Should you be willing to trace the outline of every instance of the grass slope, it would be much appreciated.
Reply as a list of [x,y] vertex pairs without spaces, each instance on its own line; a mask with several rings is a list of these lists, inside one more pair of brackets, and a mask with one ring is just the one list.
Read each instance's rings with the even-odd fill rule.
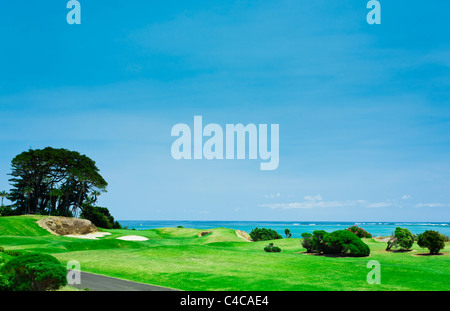
[[[440,290],[450,290],[450,256],[413,256],[413,254],[428,252],[415,244],[412,252],[399,253],[385,252],[386,243],[377,242],[372,239],[364,239],[371,249],[371,256],[367,258],[342,258],[307,255],[302,253],[301,239],[294,238],[272,241],[282,249],[282,253],[267,253],[262,250],[269,242],[247,242],[238,237],[234,230],[223,228],[212,229],[209,235],[198,237],[202,230],[182,228],[169,228],[140,231],[124,230],[105,230],[113,234],[97,240],[86,240],[52,235],[39,227],[36,223],[40,216],[19,216],[15,217],[0,217],[0,244],[6,249],[21,249],[52,254],[63,262],[74,260],[81,262],[81,270],[135,281],[185,290]],[[370,270],[366,267],[368,260],[378,260],[381,265],[381,284],[367,284],[366,277]],[[147,237],[149,241],[122,241],[115,238],[125,235],[139,235]],[[448,242],[444,252],[450,252]]]

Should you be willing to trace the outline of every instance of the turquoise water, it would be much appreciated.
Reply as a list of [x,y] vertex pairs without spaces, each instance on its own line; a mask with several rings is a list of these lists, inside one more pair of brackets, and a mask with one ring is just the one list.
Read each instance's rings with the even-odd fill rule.
[[385,236],[392,235],[396,227],[408,228],[414,234],[422,233],[426,230],[435,230],[450,236],[450,223],[412,222],[283,222],[279,221],[275,222],[253,221],[160,221],[138,220],[119,220],[119,223],[124,227],[131,229],[141,230],[182,226],[186,228],[207,229],[222,227],[238,230],[242,230],[248,233],[256,227],[263,228],[269,228],[275,230],[280,234],[284,236],[285,229],[288,228],[291,232],[293,237],[301,238],[301,233],[306,232],[312,233],[315,230],[323,230],[330,232],[337,230],[345,229],[352,225],[356,225],[363,228],[374,236]]

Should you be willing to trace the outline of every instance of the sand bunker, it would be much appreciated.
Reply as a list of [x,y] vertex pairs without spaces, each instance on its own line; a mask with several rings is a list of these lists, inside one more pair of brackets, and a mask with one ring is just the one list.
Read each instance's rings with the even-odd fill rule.
[[131,235],[126,236],[118,237],[117,239],[121,240],[130,241],[144,241],[148,240],[148,238],[141,236]]
[[64,235],[67,237],[77,238],[86,239],[92,239],[96,240],[100,237],[103,237],[107,235],[108,235],[112,234],[108,232],[95,232],[93,233],[86,234],[80,235]]

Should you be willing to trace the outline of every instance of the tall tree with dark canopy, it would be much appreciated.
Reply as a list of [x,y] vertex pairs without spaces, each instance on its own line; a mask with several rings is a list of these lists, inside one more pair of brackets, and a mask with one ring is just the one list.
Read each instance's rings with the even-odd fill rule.
[[94,161],[88,157],[75,151],[47,147],[43,149],[29,150],[18,155],[12,160],[12,169],[10,182],[13,187],[10,192],[9,199],[14,202],[14,206],[18,212],[35,214],[36,213],[69,216],[78,216],[78,209],[82,208],[84,201],[91,195],[106,191],[107,183],[99,173]]

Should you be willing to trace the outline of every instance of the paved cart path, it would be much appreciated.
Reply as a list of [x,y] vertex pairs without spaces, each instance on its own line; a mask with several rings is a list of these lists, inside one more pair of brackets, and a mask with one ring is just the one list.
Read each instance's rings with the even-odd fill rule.
[[91,291],[178,291],[175,289],[135,282],[101,275],[84,272],[80,272],[80,276],[81,284],[67,284],[73,287],[80,289],[85,289],[87,288]]

